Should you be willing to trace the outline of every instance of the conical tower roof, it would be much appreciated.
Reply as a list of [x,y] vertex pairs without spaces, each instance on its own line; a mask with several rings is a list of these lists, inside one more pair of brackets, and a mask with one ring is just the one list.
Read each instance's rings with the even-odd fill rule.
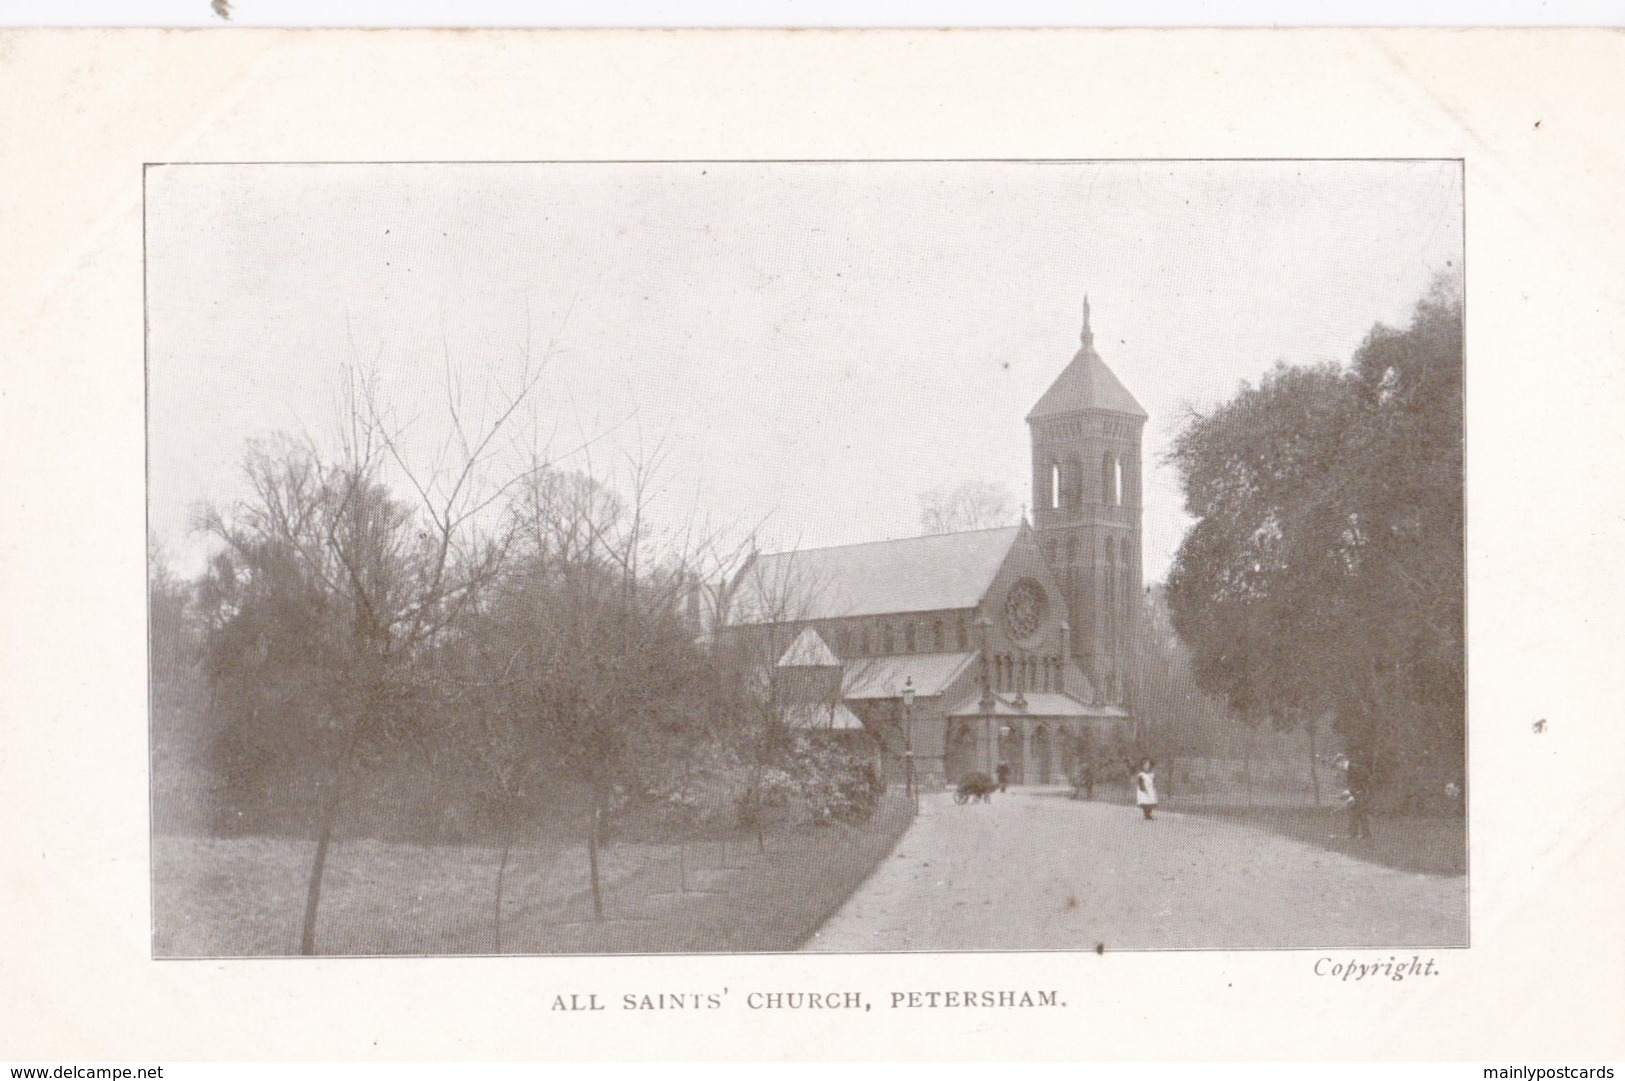
[[1094,347],[1088,300],[1085,296],[1080,350],[1035,405],[1027,417],[1028,421],[1093,410],[1112,412],[1145,419],[1148,414],[1117,377],[1107,366]]

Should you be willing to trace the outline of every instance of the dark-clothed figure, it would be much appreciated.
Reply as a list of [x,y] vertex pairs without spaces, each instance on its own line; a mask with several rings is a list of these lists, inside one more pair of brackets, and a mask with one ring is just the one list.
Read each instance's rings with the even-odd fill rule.
[[997,764],[996,772],[998,788],[1001,793],[1005,792],[1011,775],[1011,770],[1009,765],[1005,762],[1001,762]]
[[1349,755],[1347,769],[1347,798],[1350,820],[1350,838],[1355,839],[1369,838],[1371,834],[1369,822],[1369,804],[1372,786],[1372,766],[1369,756],[1362,751]]

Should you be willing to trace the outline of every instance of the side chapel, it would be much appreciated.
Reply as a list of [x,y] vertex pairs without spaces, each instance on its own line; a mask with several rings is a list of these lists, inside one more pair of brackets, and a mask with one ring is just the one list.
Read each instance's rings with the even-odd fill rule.
[[1127,686],[1141,583],[1142,430],[1148,415],[1096,352],[1085,299],[1080,349],[1027,415],[1032,451],[1032,519],[1016,526],[753,556],[731,585],[726,620],[730,631],[754,635],[773,659],[772,683],[793,728],[870,729],[894,756],[908,748],[920,784],[954,783],[969,770],[993,771],[1003,761],[1017,785],[1063,781],[1077,735],[1090,728],[1100,739],[1135,727]]

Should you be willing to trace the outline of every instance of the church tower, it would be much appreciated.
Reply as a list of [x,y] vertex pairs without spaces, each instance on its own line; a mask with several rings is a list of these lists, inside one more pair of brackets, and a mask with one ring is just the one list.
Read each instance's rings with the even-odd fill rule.
[[1093,683],[1098,704],[1125,705],[1141,590],[1142,473],[1141,448],[1146,412],[1102,360],[1094,346],[1089,305],[1085,297],[1080,349],[1027,416],[1032,441],[1034,525],[1039,543],[1065,595],[1074,658]]

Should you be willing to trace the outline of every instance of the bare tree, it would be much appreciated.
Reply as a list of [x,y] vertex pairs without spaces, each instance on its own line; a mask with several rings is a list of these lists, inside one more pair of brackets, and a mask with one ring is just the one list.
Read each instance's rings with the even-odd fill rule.
[[955,485],[933,489],[919,494],[921,528],[929,535],[991,528],[1016,524],[1019,515],[1008,492],[1003,486],[991,481],[968,480]]
[[[515,385],[497,393],[487,419],[477,425],[448,362],[445,435],[423,466],[409,453],[405,425],[395,421],[373,378],[350,371],[341,395],[339,448],[331,456],[314,440],[280,440],[252,447],[244,468],[250,494],[226,510],[206,508],[200,524],[225,546],[213,576],[216,620],[221,629],[238,621],[249,604],[289,613],[298,624],[286,638],[301,641],[310,670],[322,674],[312,688],[321,731],[310,768],[320,774],[316,833],[301,933],[301,952],[314,954],[323,880],[336,823],[356,782],[358,757],[363,749],[407,737],[418,717],[412,706],[423,688],[413,666],[443,642],[499,573],[506,553],[506,536],[488,527],[488,511],[520,477],[498,475],[502,433],[536,385],[538,374],[527,365]],[[398,499],[389,481],[398,481],[416,495],[413,500]],[[269,604],[279,590],[290,604]]]
[[751,548],[732,578],[724,609],[726,626],[719,643],[730,686],[736,689],[735,714],[745,720],[751,763],[750,779],[745,796],[745,818],[755,831],[759,850],[766,848],[766,814],[764,780],[768,769],[784,749],[792,716],[820,707],[831,711],[844,702],[840,680],[811,694],[806,688],[788,691],[777,664],[803,630],[813,625],[831,584],[794,550],[763,557]]
[[554,774],[574,779],[586,789],[586,846],[594,916],[605,917],[601,856],[613,796],[650,732],[671,727],[701,730],[698,704],[708,696],[706,658],[684,609],[705,545],[691,534],[664,535],[652,525],[649,510],[657,491],[659,448],[649,453],[633,452],[625,456],[626,496],[617,495],[609,484],[581,471],[534,470],[510,505],[514,557],[490,628],[495,657],[501,658],[511,718],[495,730],[494,776]]

